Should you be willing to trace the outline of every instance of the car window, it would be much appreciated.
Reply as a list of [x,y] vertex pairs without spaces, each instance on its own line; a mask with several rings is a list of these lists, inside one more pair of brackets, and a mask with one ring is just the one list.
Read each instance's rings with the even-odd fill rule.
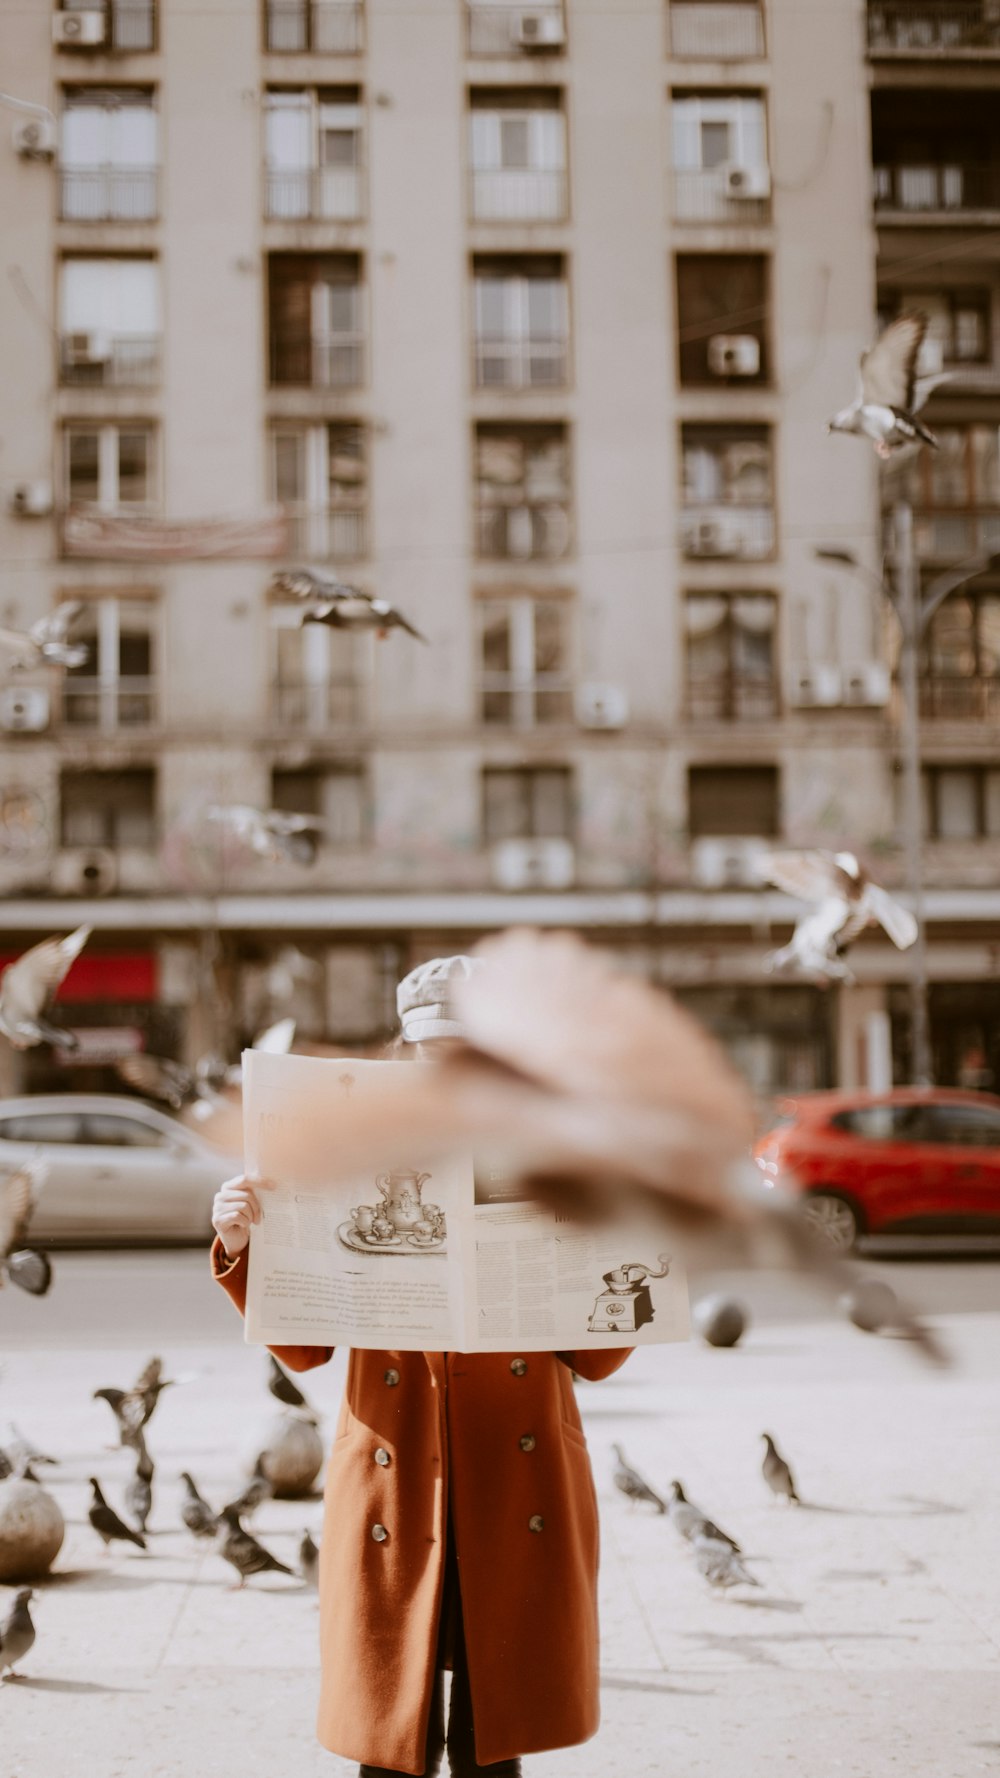
[[136,1119],[109,1113],[88,1113],[86,1119],[86,1133],[88,1142],[102,1146],[160,1148],[167,1142],[165,1133]]
[[859,1107],[836,1114],[831,1120],[831,1127],[874,1141],[915,1140],[921,1106],[917,1105],[895,1105],[888,1102]]
[[925,1107],[926,1133],[922,1134],[922,1140],[968,1147],[991,1148],[1000,1147],[1000,1114],[974,1105],[956,1103],[951,1105],[939,1104]]
[[74,1144],[83,1141],[82,1122],[79,1114],[67,1112],[63,1113],[33,1113],[7,1118],[0,1122],[0,1139],[22,1143]]

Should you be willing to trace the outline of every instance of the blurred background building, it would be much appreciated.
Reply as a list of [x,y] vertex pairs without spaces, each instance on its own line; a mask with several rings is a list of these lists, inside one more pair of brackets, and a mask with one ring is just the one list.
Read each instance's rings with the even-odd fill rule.
[[[757,885],[754,857],[773,843],[857,848],[888,886],[901,883],[893,633],[877,588],[814,552],[836,545],[881,574],[883,502],[911,498],[922,573],[1000,544],[1000,9],[995,0],[842,0],[773,6],[742,0],[491,0],[110,1],[56,11],[24,6],[3,25],[17,96],[52,112],[1,114],[2,624],[24,630],[62,600],[78,598],[89,660],[69,673],[9,671],[0,684],[0,946],[8,956],[38,936],[90,919],[96,938],[69,981],[84,1049],[72,1076],[46,1052],[0,1055],[1,1087],[103,1084],[112,1054],[138,1045],[192,1057],[211,1042],[231,1051],[266,1018],[293,1010],[302,1034],[354,1047],[388,1031],[398,974],[512,920],[577,926],[689,1000],[728,1043],[760,1092],[907,1077],[906,957],[875,936],[854,951],[859,985],[848,993],[768,978],[762,959],[788,932],[790,903]],[[983,578],[950,597],[934,620],[921,668],[932,1030],[939,1079],[986,1087],[1000,1080],[1000,585]],[[930,315],[935,362],[953,374],[929,410],[943,449],[919,454],[881,488],[868,444],[824,434],[825,417],[849,401],[877,319],[916,305]],[[268,590],[278,567],[324,568],[396,604],[430,639],[338,636]],[[317,813],[328,825],[314,865],[273,864],[221,843],[203,811],[219,801]]]

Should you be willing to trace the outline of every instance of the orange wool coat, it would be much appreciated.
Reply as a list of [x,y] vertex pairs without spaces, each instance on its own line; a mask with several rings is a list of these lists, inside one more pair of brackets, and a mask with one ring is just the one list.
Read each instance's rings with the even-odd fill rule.
[[[597,1609],[598,1517],[592,1475],[569,1368],[594,1381],[612,1374],[630,1354],[626,1350],[480,1355],[352,1350],[341,1412],[327,1468],[320,1570],[321,1693],[317,1733],[322,1745],[344,1758],[413,1774],[422,1772],[435,1674],[449,1497],[464,1619],[477,1761],[481,1764],[580,1743],[596,1733],[599,1717]],[[213,1273],[241,1311],[245,1306],[247,1254],[229,1263],[218,1239],[212,1249]],[[331,1347],[278,1346],[271,1349],[288,1369],[303,1371],[330,1360]]]

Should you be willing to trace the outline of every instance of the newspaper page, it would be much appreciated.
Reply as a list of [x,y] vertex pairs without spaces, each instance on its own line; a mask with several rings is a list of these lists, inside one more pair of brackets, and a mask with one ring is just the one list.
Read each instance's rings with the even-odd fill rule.
[[258,1343],[344,1345],[361,1348],[474,1352],[568,1350],[660,1343],[688,1337],[688,1299],[683,1267],[664,1247],[655,1224],[583,1226],[524,1195],[522,1187],[488,1156],[457,1155],[383,1169],[374,1166],[361,1178],[331,1182],[330,1158],[336,1151],[338,1114],[366,1071],[431,1067],[435,1064],[271,1055],[253,1050],[243,1057],[246,1174],[273,1182],[261,1195],[262,1221],[251,1231],[245,1337]]

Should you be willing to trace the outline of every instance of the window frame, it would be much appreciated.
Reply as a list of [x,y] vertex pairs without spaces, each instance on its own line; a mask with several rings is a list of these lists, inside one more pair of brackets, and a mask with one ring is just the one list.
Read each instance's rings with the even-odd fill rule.
[[[571,594],[553,592],[500,590],[484,590],[475,599],[479,724],[485,728],[512,731],[548,729],[571,723],[575,674],[574,643],[574,607]],[[560,650],[566,668],[555,674],[537,668],[539,605],[558,611],[561,628]],[[485,655],[490,607],[502,612],[508,627],[509,669],[487,668]],[[507,717],[488,715],[490,698],[506,699]],[[555,699],[557,713],[551,717],[538,714],[541,702],[546,698]],[[558,707],[565,700],[565,716]]]

